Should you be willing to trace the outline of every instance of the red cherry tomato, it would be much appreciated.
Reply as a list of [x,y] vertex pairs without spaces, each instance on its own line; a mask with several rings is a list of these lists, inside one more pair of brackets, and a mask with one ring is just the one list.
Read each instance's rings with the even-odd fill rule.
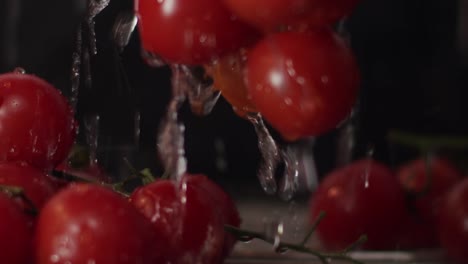
[[412,205],[418,214],[423,218],[429,221],[433,222],[440,207],[439,204],[441,198],[458,182],[462,179],[462,175],[455,166],[448,161],[440,158],[433,158],[427,161],[423,158],[411,161],[401,167],[397,173],[400,183],[407,192],[414,194],[415,198],[412,202]]
[[46,204],[39,217],[36,232],[36,264],[69,263],[101,263],[105,264],[142,263],[156,263],[154,254],[162,254],[156,243],[165,243],[165,241],[157,239],[149,221],[143,216],[126,200],[112,191],[100,186],[87,184],[75,184],[63,189]]
[[2,263],[15,264],[26,264],[31,263],[32,251],[32,233],[29,227],[29,220],[15,203],[3,194],[0,193],[0,210],[1,214],[0,221],[0,258]]
[[331,250],[341,250],[356,240],[361,235],[368,235],[368,240],[362,247],[369,249],[391,249],[395,247],[401,225],[406,213],[404,194],[395,176],[385,165],[370,159],[364,159],[353,163],[343,168],[339,168],[327,175],[319,185],[318,189],[312,196],[310,202],[310,210],[311,220],[315,220],[320,212],[324,211],[326,216],[318,226],[316,232],[324,247]]
[[213,263],[221,263],[224,245],[223,246],[224,237],[223,220],[218,211],[213,206],[210,196],[204,193],[202,189],[192,184],[188,180],[183,180],[180,186],[174,182],[169,180],[159,180],[153,183],[137,189],[131,196],[131,201],[153,224],[154,228],[161,240],[166,241],[164,251],[166,254],[160,259],[158,263],[202,263],[208,264]]
[[[197,174],[195,175],[187,175],[187,184],[191,184],[198,187],[204,191],[209,197],[213,203],[213,207],[218,210],[220,215],[221,215],[223,224],[227,224],[231,226],[238,227],[240,226],[241,221],[238,210],[235,203],[229,195],[219,186],[212,181],[206,176],[201,174]],[[228,233],[225,233],[224,245],[223,252],[223,256],[226,257],[229,255],[237,240],[234,236]]]
[[42,169],[50,169],[65,159],[73,143],[75,136],[75,124],[72,111],[67,102],[57,89],[43,80],[32,75],[17,73],[0,74],[0,162],[7,161],[23,161]]
[[139,21],[140,35],[144,49],[160,56],[165,60],[172,63],[187,64],[204,64],[229,52],[234,51],[251,41],[257,35],[256,31],[242,22],[224,6],[220,0],[200,0],[196,1],[190,0],[137,0],[134,5]]
[[303,29],[320,26],[331,25],[352,12],[359,0],[258,0],[254,1],[248,0],[224,0],[227,6],[237,15],[243,20],[252,25],[266,32],[272,32],[280,30],[288,29],[287,27],[294,29]]
[[247,88],[254,104],[264,118],[288,140],[293,140],[303,137],[319,135],[335,128],[350,112],[355,102],[359,84],[359,77],[357,65],[351,51],[339,37],[328,28],[309,32],[289,32],[273,34],[268,36],[249,51],[246,72]]
[[441,203],[439,216],[438,227],[439,240],[444,250],[447,252],[448,256],[459,263],[468,263],[468,230],[467,226],[468,220],[468,179],[466,178],[453,187]]
[[[22,188],[25,194],[31,201],[34,205],[36,209],[41,209],[45,204],[55,193],[57,189],[51,177],[38,169],[30,166],[25,163],[5,163],[0,165],[0,185],[13,186]],[[23,201],[18,199],[18,201],[23,209],[32,209]]]
[[235,112],[241,116],[244,116],[248,113],[257,112],[247,92],[247,89],[245,85],[244,79],[245,55],[239,52],[239,53],[228,55],[205,67],[208,73],[213,79],[215,88],[221,91],[222,96],[231,104]]

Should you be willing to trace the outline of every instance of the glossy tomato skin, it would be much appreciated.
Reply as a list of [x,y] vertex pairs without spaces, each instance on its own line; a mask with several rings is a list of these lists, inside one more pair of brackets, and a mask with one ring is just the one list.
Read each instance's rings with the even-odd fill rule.
[[[214,208],[218,210],[218,211],[221,216],[223,224],[225,224],[236,227],[240,227],[241,221],[239,213],[236,205],[233,199],[218,185],[211,180],[206,176],[202,174],[196,174],[192,175],[187,175],[187,183],[194,185],[199,188],[205,193],[206,193],[211,200]],[[224,244],[223,253],[223,257],[227,257],[231,252],[237,240],[232,234],[225,232]]]
[[339,168],[327,175],[319,185],[318,189],[312,195],[310,202],[310,218],[312,222],[322,210],[327,214],[318,226],[316,231],[319,238],[325,248],[331,250],[342,250],[355,241],[362,235],[366,234],[369,240],[362,246],[367,249],[394,249],[397,241],[402,222],[406,215],[406,210],[403,191],[401,189],[395,176],[385,165],[371,159],[363,159],[352,163],[345,167]]
[[440,207],[439,203],[443,196],[457,183],[461,180],[463,176],[459,170],[448,160],[441,158],[435,157],[428,160],[421,158],[410,161],[399,168],[397,175],[401,185],[408,193],[413,194],[414,198],[411,205],[421,217],[432,222],[437,218],[438,211]]
[[320,135],[333,129],[349,115],[356,99],[359,85],[359,77],[358,68],[352,53],[345,43],[333,32],[327,28],[306,32],[288,32],[273,34],[268,36],[249,51],[247,62],[246,75],[247,88],[253,103],[266,120],[288,140],[294,140],[303,137]]
[[[52,178],[45,173],[25,163],[4,163],[0,165],[0,185],[13,186],[22,188],[25,194],[31,201],[34,204],[35,208],[40,210],[50,198],[54,195],[57,190]],[[17,200],[23,209],[32,209],[21,200]]]
[[0,139],[0,162],[9,161],[23,161],[42,169],[50,169],[65,159],[74,141],[76,126],[72,111],[67,101],[55,87],[34,75],[18,73],[0,74]]
[[112,191],[98,185],[84,184],[74,184],[64,189],[51,199],[43,209],[38,219],[35,244],[36,254],[36,263],[40,264],[51,263],[87,263],[118,264],[129,263],[136,264],[157,263],[155,254],[161,253],[158,243],[165,243],[158,240],[148,220],[143,216],[125,199]]
[[222,263],[223,253],[224,232],[222,219],[207,196],[197,187],[183,180],[180,185],[170,180],[159,180],[153,183],[137,189],[131,196],[131,202],[151,221],[156,232],[161,239],[166,242],[165,247],[163,251],[166,253],[158,263],[175,263],[179,264],[200,263],[208,264],[213,263]]
[[458,263],[468,263],[468,230],[467,226],[468,220],[468,179],[465,178],[451,190],[443,200],[441,204],[438,225],[437,227],[438,231],[439,239],[443,249],[447,252],[448,256]]
[[254,29],[242,22],[224,6],[220,0],[164,0],[160,1],[148,0],[136,0],[135,8],[139,21],[139,28],[142,44],[144,49],[160,56],[169,63],[190,64],[204,64],[228,52],[233,51],[248,43],[258,36]]
[[2,263],[17,264],[26,264],[31,263],[32,253],[32,233],[29,227],[29,220],[21,209],[10,199],[3,194],[0,193],[0,210],[1,214],[0,223],[0,258]]

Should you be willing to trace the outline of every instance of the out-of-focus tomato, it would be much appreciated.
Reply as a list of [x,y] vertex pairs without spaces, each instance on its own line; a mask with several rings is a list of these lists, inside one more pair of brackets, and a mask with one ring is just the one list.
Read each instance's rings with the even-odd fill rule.
[[131,201],[153,224],[153,226],[161,240],[165,241],[164,256],[158,263],[176,263],[183,264],[196,263],[213,264],[222,262],[224,246],[223,244],[224,240],[223,217],[217,209],[213,207],[212,198],[204,192],[204,190],[184,179],[180,185],[170,180],[158,180],[155,182],[137,189],[131,196]]
[[417,159],[404,164],[397,172],[398,179],[405,190],[414,196],[414,200],[412,201],[412,205],[418,214],[423,218],[433,223],[440,207],[439,204],[442,197],[458,182],[462,179],[462,174],[450,161],[440,158],[435,157],[427,160],[423,158]]
[[29,220],[26,216],[15,203],[3,194],[0,193],[0,210],[1,214],[0,221],[0,259],[2,263],[15,264],[26,264],[31,263],[32,253],[32,233],[29,227]]
[[235,112],[241,116],[243,116],[248,113],[257,112],[248,94],[244,79],[244,70],[246,57],[245,52],[240,52],[234,54],[228,55],[221,58],[208,66],[206,66],[207,72],[213,79],[215,88],[221,91],[222,96],[231,104]]
[[320,29],[308,32],[288,32],[273,34],[268,36],[249,51],[246,69],[246,79],[248,91],[256,108],[271,125],[280,132],[285,139],[294,140],[302,137],[315,136],[332,130],[349,115],[355,102],[359,85],[359,77],[358,68],[352,53],[346,45],[335,33],[328,29]]
[[162,0],[158,1],[152,0],[137,0],[134,5],[139,21],[139,28],[142,44],[144,49],[160,56],[168,62],[183,64],[204,64],[229,52],[234,51],[247,44],[259,34],[252,28],[241,21],[224,6],[221,0]]
[[0,162],[9,161],[23,161],[42,169],[51,169],[66,158],[75,138],[75,123],[73,113],[67,101],[55,87],[34,75],[18,73],[7,73],[0,76]]
[[461,264],[464,263],[468,263],[468,225],[467,227],[468,219],[468,177],[456,185],[449,191],[447,195],[441,203],[439,216],[438,226],[437,226],[440,242],[443,248],[447,253],[449,257]]
[[158,245],[166,242],[157,238],[148,220],[142,215],[125,199],[112,191],[100,186],[88,184],[75,184],[63,189],[48,202],[40,214],[37,225],[35,247],[37,264],[68,263],[77,263],[130,264],[157,263],[154,255],[163,254]]
[[322,210],[327,214],[318,226],[316,231],[324,247],[331,250],[341,250],[356,240],[362,235],[367,235],[368,239],[363,247],[369,249],[391,249],[395,248],[402,223],[406,215],[405,201],[404,194],[394,174],[384,165],[371,159],[365,159],[354,162],[346,167],[337,169],[326,176],[320,184],[317,190],[312,196],[310,202],[310,212],[311,220],[315,219]]

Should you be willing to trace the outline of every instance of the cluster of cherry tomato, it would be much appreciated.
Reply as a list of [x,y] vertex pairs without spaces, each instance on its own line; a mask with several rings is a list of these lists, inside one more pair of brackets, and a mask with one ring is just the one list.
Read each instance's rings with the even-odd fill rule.
[[390,250],[400,249],[407,250],[436,248],[441,247],[446,251],[448,256],[461,263],[467,263],[468,232],[465,225],[468,220],[468,181],[454,165],[445,159],[435,157],[428,159],[422,158],[408,162],[395,171],[383,164],[371,159],[365,159],[356,161],[345,167],[336,169],[326,176],[316,192],[312,196],[310,202],[310,215],[312,220],[318,217],[321,210],[327,214],[317,227],[317,234],[325,248],[333,250],[339,250],[357,240],[359,236],[365,234],[369,238],[363,246],[365,249]]
[[76,126],[73,113],[66,100],[54,87],[37,77],[19,72],[0,75],[0,184],[0,210],[2,214],[0,221],[0,259],[2,263],[16,264],[77,263],[139,264],[170,263],[222,263],[234,246],[236,239],[224,231],[224,225],[240,226],[240,219],[236,206],[229,196],[217,185],[203,175],[185,175],[180,182],[160,179],[136,189],[127,197],[105,185],[90,183],[67,182],[50,174],[54,168],[63,168],[61,164],[67,157],[75,138]]
[[207,72],[214,80],[215,86],[233,106],[236,112],[242,115],[253,112],[259,112],[285,139],[290,140],[322,134],[336,127],[350,112],[354,104],[359,84],[359,71],[352,53],[346,42],[332,30],[331,25],[350,13],[359,0],[261,0],[257,1],[243,0],[199,0],[195,1],[181,0],[137,0],[135,6],[139,21],[140,36],[145,50],[161,57],[164,61],[174,64],[205,65]]

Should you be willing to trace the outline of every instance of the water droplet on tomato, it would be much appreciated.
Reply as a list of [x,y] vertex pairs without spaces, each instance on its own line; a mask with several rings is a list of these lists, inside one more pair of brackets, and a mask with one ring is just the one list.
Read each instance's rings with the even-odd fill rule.
[[17,74],[26,74],[26,70],[24,68],[18,67],[16,68],[15,68],[13,72]]

